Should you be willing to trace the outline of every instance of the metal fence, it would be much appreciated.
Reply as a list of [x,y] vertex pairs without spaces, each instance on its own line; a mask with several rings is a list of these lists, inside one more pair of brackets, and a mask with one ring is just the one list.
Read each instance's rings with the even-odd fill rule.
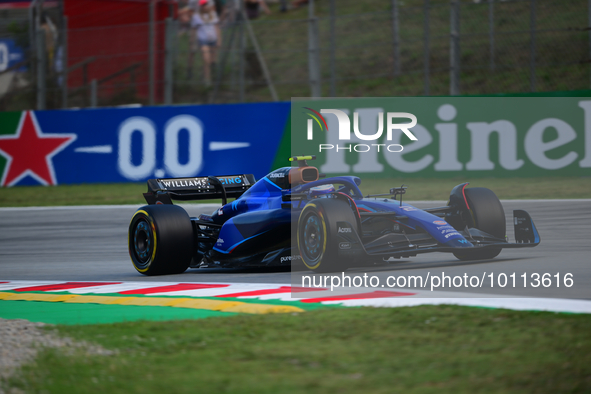
[[[9,30],[0,23],[0,33],[24,45],[24,64],[1,70],[2,54],[0,41],[0,110],[144,104],[225,103],[288,100],[292,97],[349,96],[405,96],[516,93],[589,89],[591,84],[591,0],[387,0],[362,2],[350,0],[309,0],[307,6],[279,14],[279,3],[270,5],[275,15],[248,21],[238,1],[228,0],[228,18],[222,24],[222,40],[209,82],[205,80],[203,59],[193,37],[194,31],[174,20],[154,23],[83,29],[67,29],[67,20],[57,15],[53,48],[47,48],[49,29],[19,29],[14,26],[36,23],[31,12]],[[119,40],[137,43],[131,52],[126,45],[118,52]],[[74,57],[71,47],[78,47]],[[62,59],[68,59],[66,68]]]

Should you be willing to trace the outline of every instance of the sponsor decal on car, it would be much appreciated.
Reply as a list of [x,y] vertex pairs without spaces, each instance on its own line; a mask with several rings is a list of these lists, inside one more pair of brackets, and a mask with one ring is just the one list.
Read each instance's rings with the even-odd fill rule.
[[351,247],[351,243],[349,242],[342,242],[340,243],[339,244],[339,249],[350,249]]
[[439,220],[435,221],[432,223],[439,225],[447,225],[447,222]]
[[162,184],[166,187],[204,187],[209,185],[206,179],[202,178],[194,178],[194,179],[162,180]]
[[225,185],[234,184],[242,184],[243,182],[242,178],[240,177],[227,177],[225,178],[219,178],[221,184]]
[[352,229],[350,228],[345,228],[339,227],[338,229],[338,233],[352,233]]
[[[193,178],[165,179],[160,179],[161,184],[166,188],[196,188],[204,188],[209,189],[214,188],[207,177],[197,177]],[[245,180],[240,176],[232,176],[230,177],[218,177],[218,179],[222,185],[243,185]]]
[[461,235],[457,232],[453,232],[455,233],[450,233],[445,235],[445,238],[448,238],[455,235]]
[[289,255],[291,256],[287,256],[281,257],[280,262],[284,262],[291,261],[301,260],[301,256],[299,255]]

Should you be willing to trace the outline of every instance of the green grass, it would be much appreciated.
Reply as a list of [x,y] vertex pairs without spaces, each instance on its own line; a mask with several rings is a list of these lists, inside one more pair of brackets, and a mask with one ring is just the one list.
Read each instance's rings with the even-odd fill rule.
[[[400,62],[401,74],[394,77],[394,59],[391,2],[382,0],[339,0],[335,5],[336,14],[334,47],[336,88],[336,97],[420,96],[425,94],[424,65],[424,0],[399,1]],[[461,93],[471,95],[530,92],[530,3],[521,1],[494,2],[494,68],[491,68],[490,55],[488,2],[461,1]],[[546,0],[536,5],[536,26],[539,31],[536,36],[536,88],[538,92],[584,89],[588,87],[589,67],[580,61],[588,51],[589,34],[579,29],[587,26],[586,14],[587,4],[582,0]],[[284,13],[279,12],[279,3],[271,5],[272,15],[263,15],[252,24],[280,100],[311,95],[308,80],[308,6]],[[430,0],[430,95],[448,95],[450,91],[449,73],[450,61],[450,3],[446,0]],[[187,79],[188,37],[180,36],[178,43],[175,76],[175,103],[207,103],[211,97],[211,90],[204,87],[202,79],[202,60],[199,53],[195,54],[192,79]],[[330,96],[331,63],[330,10],[328,1],[316,1],[316,14],[318,22],[322,88],[322,96]],[[246,62],[246,83],[245,102],[271,101],[271,97],[262,77],[253,67],[254,57],[249,55]],[[238,57],[229,56],[226,62],[224,85],[218,94],[217,102],[238,102]],[[223,29],[223,38],[229,43],[232,29]]]
[[[391,0],[340,0],[336,1],[335,44],[331,45],[329,1],[321,0],[315,6],[318,25],[322,92],[323,97],[331,96],[331,50],[334,49],[335,97],[421,96],[425,94],[424,62],[424,0],[399,0],[400,75],[394,76],[394,59]],[[462,0],[460,14],[461,94],[474,95],[530,92],[530,1],[494,1],[494,68],[490,56],[488,1]],[[588,44],[587,2],[583,0],[545,0],[536,2],[536,92],[580,90],[589,88]],[[308,6],[284,13],[279,12],[279,1],[270,4],[271,13],[251,22],[279,98],[283,100],[310,95],[308,60]],[[430,0],[429,25],[429,95],[450,95],[450,0]],[[188,33],[178,36],[174,66],[174,104],[210,103],[213,99],[213,88],[205,86],[203,79],[203,61],[200,51],[194,52],[191,78],[188,74],[190,51]],[[222,35],[225,43],[217,63],[225,65],[222,87],[217,94],[216,103],[239,103],[238,33],[234,34],[233,46],[229,45],[232,30],[224,27]],[[245,102],[272,101],[271,95],[258,67],[251,44],[247,43],[245,67]],[[109,85],[105,85],[99,98],[99,106],[137,103],[148,104],[148,99],[138,95],[128,83],[125,76]],[[35,102],[34,89],[25,89],[0,98],[0,109],[6,111],[32,108]],[[48,79],[47,109],[61,107],[60,91],[53,77]],[[88,106],[88,91],[84,89],[70,99],[70,106]],[[129,61],[117,58],[124,67]]]
[[113,356],[92,356],[81,352],[70,354],[53,350],[42,353],[35,363],[24,368],[19,379],[12,379],[11,385],[28,393],[221,393],[430,393],[591,392],[591,386],[591,315],[582,315],[524,312],[448,306],[423,306],[410,308],[352,308],[313,311],[299,314],[238,316],[169,322],[141,322],[86,326],[57,326],[61,334],[100,344],[119,353]]
[[29,186],[6,188],[0,188],[0,206],[5,207],[36,206],[85,205],[137,204],[142,203],[143,199],[142,193],[147,192],[147,187],[145,183],[127,183],[125,184],[91,184],[48,186]]
[[[440,179],[399,178],[390,180],[364,179],[360,189],[365,194],[385,193],[392,187],[404,184],[409,186],[404,199],[409,200],[447,200],[452,187],[460,183],[471,181],[470,187],[486,187],[494,191],[500,199],[528,199],[591,198],[591,183],[588,178],[570,177],[547,177],[543,178],[492,178],[472,180],[468,178]],[[0,188],[0,207],[49,206],[135,204],[145,204],[142,194],[148,189],[144,183],[123,183],[121,184],[90,184],[50,186],[26,186],[7,188]],[[219,202],[219,200],[207,200],[199,202]]]

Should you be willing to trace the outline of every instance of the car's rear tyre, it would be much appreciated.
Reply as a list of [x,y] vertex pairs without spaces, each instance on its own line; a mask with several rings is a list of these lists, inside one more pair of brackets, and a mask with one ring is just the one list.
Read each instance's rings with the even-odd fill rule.
[[338,242],[337,237],[338,227],[337,222],[348,222],[358,234],[357,220],[348,203],[342,200],[322,198],[309,203],[303,208],[298,221],[297,234],[297,245],[305,267],[315,272],[326,272],[345,271],[352,263],[350,258],[338,255]]
[[190,219],[185,210],[178,206],[172,205],[148,205],[137,210],[131,220],[128,235],[128,242],[129,252],[134,268],[139,272],[145,275],[153,275],[176,274],[184,272],[188,268],[193,252],[193,231]]
[[[504,210],[497,196],[490,189],[484,188],[470,188],[465,190],[465,196],[469,206],[473,224],[474,227],[495,237],[501,239],[505,239],[506,235],[506,223]],[[497,256],[501,252],[502,248],[491,248],[493,249],[473,250],[468,250],[460,252],[454,252],[454,256],[461,260],[476,260],[491,259]]]

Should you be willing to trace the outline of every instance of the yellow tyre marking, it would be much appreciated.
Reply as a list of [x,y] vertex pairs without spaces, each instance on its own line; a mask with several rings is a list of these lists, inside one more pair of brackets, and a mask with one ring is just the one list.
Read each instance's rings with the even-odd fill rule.
[[129,297],[109,296],[87,295],[65,295],[30,293],[18,293],[0,292],[0,300],[21,301],[35,301],[54,302],[114,305],[147,306],[158,306],[219,311],[254,314],[285,313],[304,312],[304,310],[294,306],[248,303],[236,301],[202,299],[196,298],[150,297]]
[[[325,221],[323,215],[318,209],[318,213],[321,219],[323,230],[324,237],[323,252],[326,251],[327,234]],[[319,267],[322,261],[322,259],[315,265],[314,266],[310,266],[306,261],[304,256],[300,251],[300,254],[304,263],[306,267],[313,270]],[[305,211],[308,206],[314,207],[317,208],[317,206],[313,203],[311,203],[307,205],[306,206],[300,215],[300,218],[302,218]],[[299,222],[298,224],[297,239],[298,246],[299,248],[300,241]]]

